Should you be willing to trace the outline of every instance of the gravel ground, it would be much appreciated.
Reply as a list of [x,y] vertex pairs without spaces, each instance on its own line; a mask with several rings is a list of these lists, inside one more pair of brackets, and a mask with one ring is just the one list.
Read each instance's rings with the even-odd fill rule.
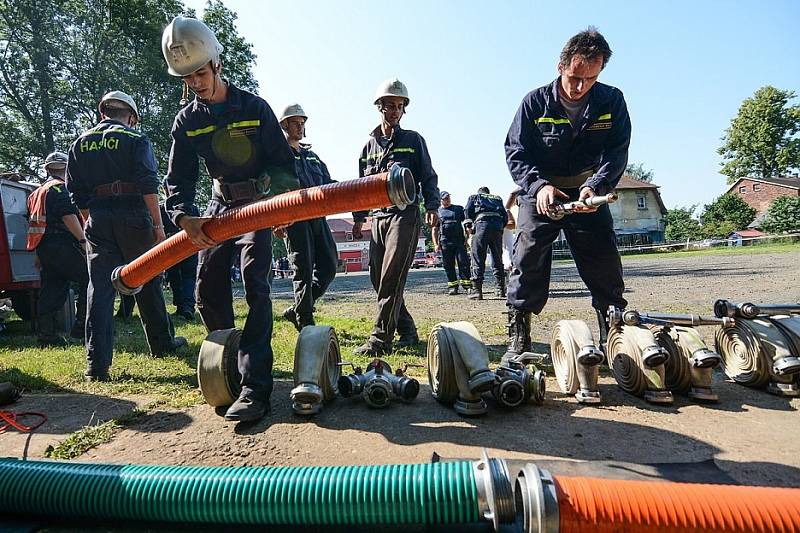
[[[477,458],[483,446],[497,456],[528,460],[558,459],[644,463],[680,463],[713,460],[717,467],[741,483],[800,486],[800,457],[796,450],[800,427],[800,399],[789,400],[733,384],[721,374],[715,374],[714,388],[721,398],[718,404],[703,407],[679,396],[672,407],[656,407],[620,391],[606,371],[601,378],[602,406],[586,407],[560,393],[553,378],[548,378],[546,402],[541,406],[526,406],[511,412],[494,408],[481,419],[464,419],[433,401],[424,382],[419,398],[410,405],[396,404],[385,410],[371,410],[359,402],[340,399],[327,406],[321,415],[309,420],[293,417],[287,396],[291,383],[277,382],[270,417],[247,428],[224,422],[208,406],[150,413],[119,433],[109,442],[83,455],[79,460],[171,464],[238,465],[306,465],[407,462],[429,461],[433,452],[445,457]],[[723,255],[634,259],[624,261],[629,306],[640,310],[710,314],[715,298],[769,302],[800,301],[797,266],[800,250],[791,253]],[[411,271],[405,299],[423,337],[437,321],[469,320],[475,324],[496,357],[502,353],[505,336],[504,300],[492,297],[482,302],[471,302],[463,295],[447,297],[443,270]],[[550,301],[542,314],[534,320],[532,331],[536,350],[546,352],[552,327],[559,319],[572,318],[588,320],[596,332],[589,296],[571,263],[561,262],[554,266]],[[320,308],[326,315],[360,318],[372,315],[374,298],[367,275],[338,275]],[[288,280],[275,280],[276,309],[282,309],[292,293]],[[701,330],[710,343],[714,329],[706,327]]]

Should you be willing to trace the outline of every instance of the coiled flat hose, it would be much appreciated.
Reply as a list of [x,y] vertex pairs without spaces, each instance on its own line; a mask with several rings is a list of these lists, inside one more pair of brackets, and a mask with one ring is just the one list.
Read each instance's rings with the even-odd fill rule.
[[566,394],[573,395],[577,392],[580,385],[577,370],[577,361],[580,350],[586,346],[594,346],[594,341],[591,331],[584,321],[576,320],[562,320],[557,323],[552,332],[551,339],[551,356],[557,381],[562,392]]
[[772,533],[800,531],[800,489],[619,480],[556,476],[554,480],[558,503],[560,533],[574,533],[591,531],[596,533],[637,532],[768,532]]
[[474,463],[465,461],[406,465],[316,467],[215,467],[88,464],[0,459],[0,508],[1,512],[114,520],[133,520],[189,523],[319,525],[446,524],[473,523],[482,519]]
[[[465,368],[463,378],[470,378],[470,372],[479,372],[488,373],[488,351],[478,331],[472,323],[465,321],[445,323],[436,324],[430,333],[427,352],[429,381],[434,398],[446,405],[452,405],[459,396],[459,389],[455,357],[460,359]],[[464,390],[462,396],[473,396],[472,391]]]
[[[409,170],[395,165],[391,171],[348,181],[291,191],[223,213],[203,225],[203,231],[209,238],[219,242],[253,231],[284,224],[323,217],[331,214],[398,205],[403,206],[413,202],[416,194],[416,186]],[[114,271],[112,280],[117,290],[127,293],[134,293],[143,285],[165,270],[197,252],[198,248],[192,243],[185,232],[181,231],[130,262]]]
[[691,386],[691,370],[689,361],[684,354],[681,348],[671,334],[672,327],[666,327],[659,325],[649,325],[650,328],[659,346],[665,349],[667,353],[667,358],[664,364],[664,376],[665,387],[671,391],[683,393],[687,392]]
[[609,333],[607,345],[609,365],[620,388],[629,393],[639,396],[643,395],[648,387],[647,379],[644,372],[642,360],[642,348],[639,338],[642,330],[649,332],[646,327],[638,326],[623,326],[612,328]]
[[338,391],[338,381],[340,374],[340,368],[339,364],[341,361],[340,348],[334,328],[330,326],[306,326],[299,334],[295,349],[293,376],[295,388],[303,382],[319,386],[326,402],[334,399]]
[[738,383],[748,386],[758,388],[767,384],[772,379],[770,370],[774,359],[791,355],[790,345],[784,335],[765,318],[747,319],[737,318],[733,326],[718,329],[715,336],[715,348],[722,358],[726,375]]

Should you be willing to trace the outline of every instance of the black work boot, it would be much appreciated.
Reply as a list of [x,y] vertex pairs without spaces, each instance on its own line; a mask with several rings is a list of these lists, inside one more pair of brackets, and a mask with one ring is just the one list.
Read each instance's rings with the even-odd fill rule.
[[482,281],[476,281],[478,280],[472,282],[472,289],[468,297],[469,299],[478,300],[483,300],[482,285]]
[[161,357],[175,352],[180,348],[188,345],[188,342],[186,338],[181,336],[175,336],[169,344],[160,348],[160,349],[155,350],[150,354],[154,357]]
[[376,343],[368,340],[367,342],[353,350],[353,355],[358,355],[374,357],[381,357],[385,355],[389,355],[392,351],[391,347],[386,347],[385,345]]
[[497,295],[503,298],[507,297],[506,280],[506,276],[496,277],[497,287]]
[[455,295],[459,294],[459,289],[458,285],[454,285],[450,286],[448,291],[448,295]]
[[531,351],[531,339],[530,335],[531,321],[531,313],[528,311],[524,311],[513,308],[509,308],[508,314],[509,320],[507,326],[508,330],[509,342],[507,353],[518,354]]
[[248,396],[244,396],[237,399],[226,411],[224,417],[226,421],[245,422],[253,422],[262,418],[268,413],[269,409],[268,403]]
[[289,322],[293,325],[298,332],[302,330],[297,314],[293,306],[289,306],[283,313],[283,317]]
[[419,344],[420,340],[418,335],[416,331],[412,334],[400,334],[398,342],[394,344],[398,348],[405,348],[412,347]]
[[605,347],[608,337],[608,319],[607,314],[603,312],[598,309],[595,309],[598,321],[600,342],[600,347]]
[[40,347],[53,346],[63,347],[68,345],[66,340],[59,331],[59,323],[57,313],[50,313],[42,315],[37,318],[37,343]]

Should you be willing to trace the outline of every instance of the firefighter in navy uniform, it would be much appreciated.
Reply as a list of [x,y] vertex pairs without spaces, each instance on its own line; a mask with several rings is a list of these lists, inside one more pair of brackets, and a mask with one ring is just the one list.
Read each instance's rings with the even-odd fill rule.
[[[168,190],[167,207],[175,224],[185,230],[191,241],[200,248],[196,296],[201,317],[208,331],[234,328],[234,318],[231,285],[231,271],[236,253],[239,257],[246,298],[249,309],[242,332],[238,355],[238,367],[241,377],[242,392],[239,397],[225,412],[225,420],[246,422],[258,420],[267,413],[273,386],[272,370],[273,354],[271,343],[273,321],[269,279],[272,261],[272,233],[270,229],[257,230],[223,242],[215,242],[202,231],[203,224],[226,211],[299,186],[294,170],[294,157],[272,110],[263,99],[222,79],[220,56],[222,48],[212,31],[199,20],[179,16],[172,20],[163,32],[162,49],[170,75],[181,77],[196,97],[177,114],[172,131],[172,144],[166,181]],[[194,203],[199,171],[199,158],[203,159],[213,183],[212,197],[204,216],[192,216],[187,209]]]
[[29,226],[27,244],[28,250],[35,250],[40,268],[41,288],[37,305],[37,340],[40,346],[53,345],[64,346],[66,342],[59,328],[58,313],[69,296],[70,282],[76,283],[78,291],[76,320],[70,331],[70,337],[83,339],[85,331],[88,274],[86,262],[86,241],[78,208],[71,202],[64,181],[68,159],[66,154],[54,151],[45,158],[44,169],[49,178],[28,197]]
[[508,293],[509,319],[509,352],[530,351],[530,314],[540,314],[548,298],[551,264],[551,245],[563,230],[579,273],[592,295],[592,305],[597,311],[601,328],[601,342],[605,341],[606,325],[603,315],[609,305],[625,308],[623,273],[608,205],[555,221],[546,216],[547,209],[557,201],[584,199],[613,191],[626,167],[631,131],[631,125],[622,91],[596,81],[611,55],[611,50],[603,36],[592,27],[569,39],[562,51],[558,65],[559,77],[550,84],[536,89],[525,96],[510,127],[505,144],[507,163],[515,183],[521,188],[513,264]]
[[[470,260],[466,248],[465,230],[463,224],[465,220],[464,207],[451,203],[450,194],[446,191],[440,192],[441,206],[438,210],[439,224],[433,228],[432,237],[436,252],[442,253],[442,262],[448,281],[448,295],[455,295],[459,294],[459,283],[467,293],[472,285],[470,277]],[[456,261],[458,265],[458,271],[456,271]]]
[[[66,184],[72,200],[85,216],[86,222],[85,232],[88,243],[88,315],[86,323],[86,344],[88,367],[85,376],[88,381],[107,380],[113,352],[113,311],[115,291],[111,281],[112,270],[131,261],[165,239],[158,201],[158,174],[150,140],[142,133],[133,129],[139,119],[137,107],[131,97],[119,91],[112,91],[104,96],[99,105],[100,123],[82,134],[70,147]],[[157,277],[146,284],[135,296],[151,355],[160,356],[187,344],[184,338],[176,337],[166,309],[161,286],[161,278]]]
[[508,214],[501,197],[490,194],[488,187],[480,187],[477,194],[469,197],[466,208],[466,217],[465,226],[473,236],[471,244],[472,278],[472,291],[468,298],[479,300],[483,299],[483,284],[487,249],[492,257],[492,266],[497,285],[497,294],[502,297],[506,297],[506,285],[505,272],[502,257],[502,243],[503,231],[508,221]]
[[[378,356],[391,352],[395,329],[400,337],[395,347],[408,347],[418,343],[419,339],[413,318],[406,308],[403,295],[406,280],[416,251],[421,222],[418,206],[414,203],[403,210],[393,207],[373,211],[369,257],[371,283],[377,292],[378,310],[373,329],[367,342],[354,351],[358,354]],[[437,175],[433,169],[425,140],[416,131],[400,129],[399,123],[409,103],[407,87],[396,78],[382,83],[378,88],[374,102],[381,116],[381,124],[372,131],[359,159],[359,177],[386,171],[395,163],[410,169],[424,201],[425,223],[432,228],[438,224],[437,210],[440,204]],[[354,216],[353,237],[362,239],[362,228],[367,212],[355,212]]]
[[[338,256],[335,243],[326,219],[323,217],[294,223],[284,230],[276,231],[277,236],[288,235],[288,252],[293,271],[293,280],[294,304],[285,310],[283,315],[299,332],[305,325],[315,325],[313,316],[314,304],[325,292],[335,277]],[[294,154],[296,171],[301,187],[305,188],[334,183],[324,162],[311,150],[311,146],[300,142],[305,136],[305,126],[307,116],[299,104],[292,104],[285,107],[280,114],[279,121],[289,144]]]

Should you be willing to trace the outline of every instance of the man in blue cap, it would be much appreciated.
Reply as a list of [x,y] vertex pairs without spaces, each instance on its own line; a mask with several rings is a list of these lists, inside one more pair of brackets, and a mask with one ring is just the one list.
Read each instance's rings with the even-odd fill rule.
[[[459,294],[459,283],[467,293],[472,286],[470,278],[470,261],[466,248],[465,231],[463,225],[465,218],[463,206],[452,204],[449,191],[441,191],[440,195],[441,201],[441,206],[438,210],[439,224],[432,229],[432,238],[436,252],[442,253],[442,260],[448,281],[448,295],[455,295]],[[456,272],[456,261],[458,265],[458,276]]]

